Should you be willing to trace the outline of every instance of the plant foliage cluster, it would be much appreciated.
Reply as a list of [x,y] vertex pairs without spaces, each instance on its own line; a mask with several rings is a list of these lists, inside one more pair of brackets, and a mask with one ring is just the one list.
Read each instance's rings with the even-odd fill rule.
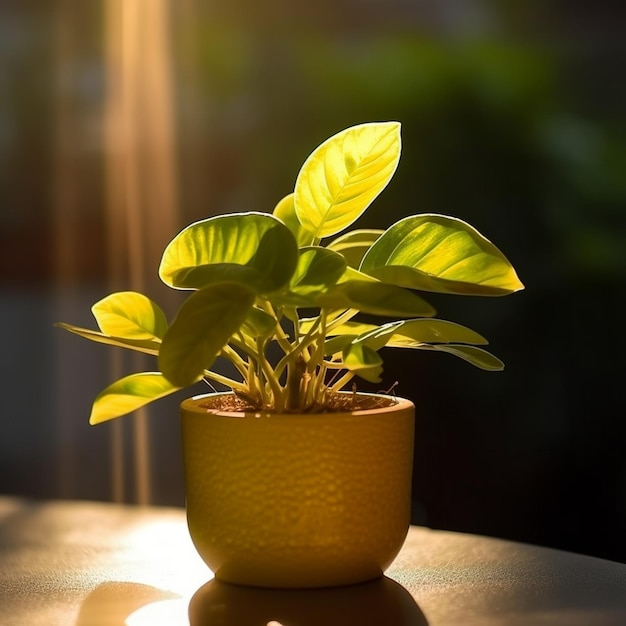
[[[356,376],[371,382],[379,382],[383,364],[380,352],[384,346],[448,352],[486,370],[501,370],[504,364],[482,347],[488,341],[473,330],[452,322],[435,318],[435,309],[419,295],[422,291],[464,295],[502,296],[524,288],[510,262],[488,239],[462,220],[438,214],[417,214],[401,219],[386,230],[349,229],[389,183],[397,167],[402,147],[399,122],[357,124],[336,134],[316,148],[301,167],[293,191],[279,202],[272,213],[250,212],[220,215],[196,222],[181,231],[166,247],[159,268],[159,277],[171,288],[190,291],[170,325],[160,307],[144,295],[132,291],[113,293],[91,307],[100,330],[96,331],[65,324],[58,325],[88,339],[157,356],[159,371],[135,373],[109,385],[93,402],[91,424],[118,417],[203,379],[227,387],[252,407],[278,412],[319,410]],[[219,356],[231,362],[239,376],[235,378],[216,371],[215,363]],[[381,324],[364,323],[356,318],[359,312],[391,320]]]

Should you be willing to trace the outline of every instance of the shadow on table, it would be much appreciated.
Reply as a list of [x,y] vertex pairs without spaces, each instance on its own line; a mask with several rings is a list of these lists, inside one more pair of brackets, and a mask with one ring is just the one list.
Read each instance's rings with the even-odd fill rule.
[[101,583],[90,592],[82,604],[75,626],[127,626],[129,617],[141,608],[157,603],[180,598],[178,594],[143,584],[126,582],[112,582]]
[[256,626],[270,624],[274,622],[291,626],[344,626],[348,624],[398,626],[428,626],[427,620],[409,592],[393,580],[385,577],[375,581],[351,586],[321,589],[293,590],[265,589],[233,585],[213,580],[204,585],[194,594],[189,605],[190,626]]

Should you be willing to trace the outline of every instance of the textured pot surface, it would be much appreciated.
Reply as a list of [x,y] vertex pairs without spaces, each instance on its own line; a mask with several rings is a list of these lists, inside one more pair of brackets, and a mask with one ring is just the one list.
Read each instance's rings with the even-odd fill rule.
[[186,400],[181,404],[188,526],[196,548],[219,580],[242,584],[272,587],[317,587],[355,583],[379,577],[401,549],[409,526],[414,422],[414,405],[400,398],[394,406],[350,413],[320,414],[217,413],[198,406],[206,396]]

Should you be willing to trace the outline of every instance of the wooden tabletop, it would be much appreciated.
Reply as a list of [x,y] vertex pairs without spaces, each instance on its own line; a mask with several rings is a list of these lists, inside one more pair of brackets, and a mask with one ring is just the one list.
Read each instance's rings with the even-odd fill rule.
[[187,532],[183,510],[85,502],[42,502],[0,497],[0,625],[5,626],[297,626],[358,626],[547,625],[581,626],[626,625],[626,565],[560,551],[477,536],[411,527],[404,549],[380,581],[335,589],[292,591],[245,588],[217,582],[195,552]]

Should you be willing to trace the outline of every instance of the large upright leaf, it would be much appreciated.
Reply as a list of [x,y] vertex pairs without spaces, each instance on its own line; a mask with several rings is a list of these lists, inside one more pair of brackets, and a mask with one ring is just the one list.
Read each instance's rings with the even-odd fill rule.
[[221,349],[246,320],[255,300],[255,292],[241,283],[214,283],[190,296],[183,304],[164,338],[159,355],[159,368],[171,383],[180,387],[188,386],[201,378],[204,370],[210,368]]
[[297,177],[294,194],[295,210],[300,223],[318,239],[341,232],[361,215],[386,186],[396,170],[401,151],[400,126],[398,122],[363,124],[349,128],[331,137],[314,150],[305,162]]
[[137,340],[154,339],[162,339],[167,329],[167,321],[165,315],[159,306],[143,294],[130,291],[114,293],[95,303],[92,307],[92,312],[102,332],[107,335]]
[[429,317],[435,314],[434,308],[417,295],[405,289],[394,285],[377,282],[365,282],[357,280],[338,284],[331,287],[317,299],[318,306],[329,309],[356,309],[366,314],[399,317]]
[[200,289],[212,283],[226,281],[242,282],[260,293],[266,293],[280,288],[287,284],[295,269],[298,258],[298,246],[292,233],[284,223],[272,215],[261,213],[249,212],[214,217],[194,223],[179,233],[165,249],[158,273],[167,285],[181,289]]
[[360,270],[382,281],[414,289],[437,292],[473,295],[504,295],[520,290],[523,286],[510,263],[494,245],[470,225],[456,218],[431,214],[424,214],[404,218],[389,228],[369,249],[362,260]]
[[93,403],[89,422],[93,425],[127,414],[151,402],[177,391],[178,387],[173,385],[159,372],[146,372],[133,374],[117,381],[110,385],[97,396]]

